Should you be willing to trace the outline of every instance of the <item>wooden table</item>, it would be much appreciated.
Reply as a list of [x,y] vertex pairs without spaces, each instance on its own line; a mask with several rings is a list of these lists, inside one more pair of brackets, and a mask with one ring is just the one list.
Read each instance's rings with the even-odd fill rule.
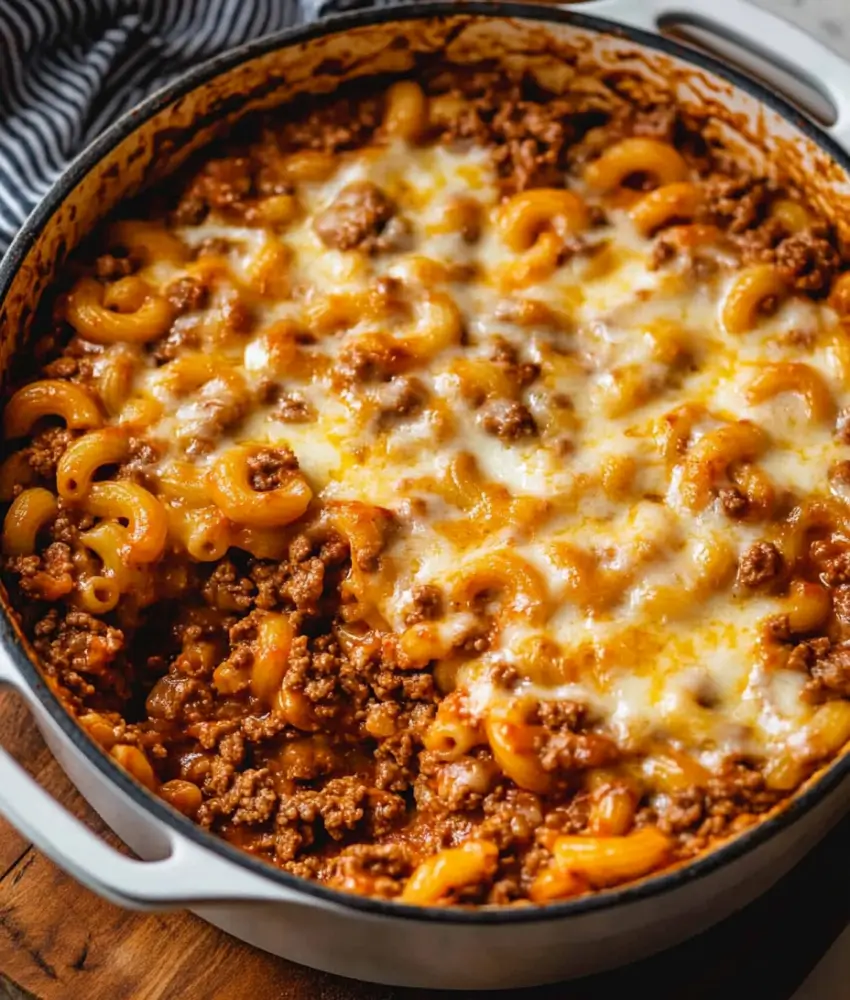
[[[0,1000],[257,1000],[422,1000],[426,997],[485,997],[506,995],[443,993],[366,985],[314,972],[254,950],[186,913],[147,915],[126,912],[98,898],[60,871],[6,823],[0,819]],[[850,920],[850,816],[806,860],[766,896],[719,927],[670,952],[624,970],[563,986],[546,987],[522,994],[534,1000],[597,1000],[617,996],[652,996],[654,1000],[714,1000],[744,996],[757,1000],[787,1000]],[[4,745],[61,801],[114,844],[118,843],[75,791],[48,752],[17,696],[0,692],[0,729]],[[845,995],[822,1000],[847,1000],[850,984]]]

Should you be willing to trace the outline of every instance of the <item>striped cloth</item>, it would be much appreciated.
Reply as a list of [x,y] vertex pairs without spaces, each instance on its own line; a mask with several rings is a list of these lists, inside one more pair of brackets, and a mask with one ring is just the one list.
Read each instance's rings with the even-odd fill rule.
[[0,0],[0,256],[19,226],[71,159],[109,124],[144,97],[164,85],[188,67],[244,41],[333,11],[369,5],[362,0]]

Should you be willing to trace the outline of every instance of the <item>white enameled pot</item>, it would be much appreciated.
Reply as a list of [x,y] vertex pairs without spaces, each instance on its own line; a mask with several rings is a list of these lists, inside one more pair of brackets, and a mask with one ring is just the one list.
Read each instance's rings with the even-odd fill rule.
[[[850,756],[846,755],[816,777],[778,814],[693,864],[632,886],[552,906],[469,911],[414,908],[344,895],[282,873],[205,833],[136,784],[88,739],[61,707],[32,664],[4,594],[0,596],[0,681],[20,691],[57,760],[87,800],[141,860],[118,854],[60,806],[6,753],[0,749],[0,810],[48,856],[92,890],[124,906],[142,909],[184,907],[249,943],[315,968],[379,983],[455,989],[502,988],[542,983],[611,967],[667,947],[719,920],[769,887],[817,841],[850,803]],[[223,127],[252,109],[280,104],[303,92],[330,92],[356,76],[406,69],[415,54],[447,51],[453,61],[502,60],[580,49],[602,68],[642,73],[691,106],[710,106],[746,159],[767,171],[778,161],[838,223],[845,239],[850,231],[850,164],[841,147],[850,144],[850,66],[806,34],[741,0],[592,0],[577,9],[492,3],[420,4],[359,12],[262,39],[204,64],[121,119],[74,162],[24,227],[0,267],[0,368],[6,370],[42,293],[67,252],[119,201],[170,171]],[[821,130],[752,81],[654,33],[669,15],[711,26],[815,85],[835,108],[835,124]]]

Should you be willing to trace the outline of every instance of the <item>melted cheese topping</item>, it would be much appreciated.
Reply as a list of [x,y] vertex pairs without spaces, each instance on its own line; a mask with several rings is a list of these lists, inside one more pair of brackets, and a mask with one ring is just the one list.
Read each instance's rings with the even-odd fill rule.
[[[179,478],[187,460],[203,471],[236,442],[290,446],[319,501],[354,501],[392,511],[400,526],[373,577],[375,601],[385,627],[402,637],[422,587],[437,587],[445,597],[444,615],[427,633],[448,664],[439,681],[467,691],[469,712],[483,719],[496,703],[519,694],[580,702],[625,749],[646,755],[658,741],[675,744],[711,767],[733,752],[768,760],[807,753],[807,727],[814,710],[799,694],[806,676],[771,664],[764,651],[764,620],[788,611],[788,598],[736,584],[735,566],[752,544],[771,535],[763,520],[728,516],[721,495],[740,467],[720,467],[709,503],[696,511],[682,499],[686,460],[706,434],[737,421],[753,421],[769,439],[754,466],[789,503],[829,490],[827,471],[842,455],[829,421],[811,419],[799,394],[785,392],[755,404],[747,389],[764,364],[806,359],[841,403],[847,393],[827,334],[836,321],[828,308],[793,296],[743,336],[725,330],[721,306],[738,273],[719,245],[708,252],[717,266],[700,279],[675,265],[652,268],[653,241],[637,233],[626,208],[607,208],[607,221],[587,232],[584,247],[541,282],[511,287],[519,256],[506,247],[495,222],[500,188],[484,150],[410,147],[401,142],[345,155],[331,179],[298,186],[299,217],[271,239],[285,249],[287,294],[255,302],[252,332],[216,346],[252,393],[271,379],[283,394],[295,393],[315,418],[299,424],[279,419],[279,402],[259,403],[206,453],[194,454],[186,443],[202,433],[212,404],[226,405],[232,384],[217,375],[184,393],[174,393],[166,365],[137,372],[132,395],[159,399],[164,409],[149,435],[171,444],[159,471]],[[349,185],[364,180],[381,187],[410,225],[408,249],[372,255],[327,248],[314,230],[314,220]],[[401,346],[436,320],[428,296],[437,289],[451,297],[462,318],[463,340],[407,365],[402,375],[339,379],[340,359],[378,334]],[[411,307],[392,322],[363,313],[298,347],[308,366],[275,362],[268,330],[284,320],[311,331],[311,310],[329,297],[367,292],[394,278]],[[230,288],[247,281],[269,235],[213,215],[206,223],[176,230],[190,248],[212,238],[227,239],[229,276],[218,281],[210,305],[177,321],[189,328],[216,329]],[[508,383],[512,399],[477,389],[468,365],[495,376],[504,371],[490,360],[507,343],[536,376],[523,385]],[[481,237],[470,243],[443,223],[457,198],[477,200],[483,217]],[[191,267],[156,261],[141,272],[151,284],[162,288]],[[537,432],[512,438],[493,432],[520,407]],[[683,407],[690,408],[689,424],[671,455],[664,454],[664,434]],[[400,414],[393,407],[402,377],[415,378],[419,404]],[[446,280],[421,279],[422,258],[453,267]],[[488,582],[468,584],[471,572],[483,576],[508,553],[512,569]],[[511,693],[496,679],[507,664],[518,673]],[[470,642],[484,621],[489,637],[483,649]],[[518,321],[523,303],[533,303],[539,317]],[[469,477],[465,491],[450,485],[459,468]],[[524,593],[523,571],[536,585]]]

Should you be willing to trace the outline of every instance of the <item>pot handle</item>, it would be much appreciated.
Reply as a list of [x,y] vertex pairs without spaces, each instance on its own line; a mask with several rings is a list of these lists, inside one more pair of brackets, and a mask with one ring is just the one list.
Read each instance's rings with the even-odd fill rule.
[[[262,876],[241,868],[194,843],[170,828],[163,832],[168,842],[168,856],[156,861],[138,860],[119,853],[61,805],[30,776],[7,751],[0,747],[0,812],[47,857],[91,890],[122,907],[138,910],[158,910],[189,907],[198,903],[217,901],[252,901],[304,904],[304,897]],[[36,698],[5,653],[0,655],[0,685],[12,686],[29,704]]]
[[666,19],[705,28],[718,37],[732,42],[768,63],[778,66],[793,77],[807,82],[826,97],[835,109],[836,119],[833,124],[820,126],[837,142],[850,151],[850,67],[842,57],[801,29],[780,17],[752,4],[749,0],[591,0],[568,9],[609,19],[656,34]]

